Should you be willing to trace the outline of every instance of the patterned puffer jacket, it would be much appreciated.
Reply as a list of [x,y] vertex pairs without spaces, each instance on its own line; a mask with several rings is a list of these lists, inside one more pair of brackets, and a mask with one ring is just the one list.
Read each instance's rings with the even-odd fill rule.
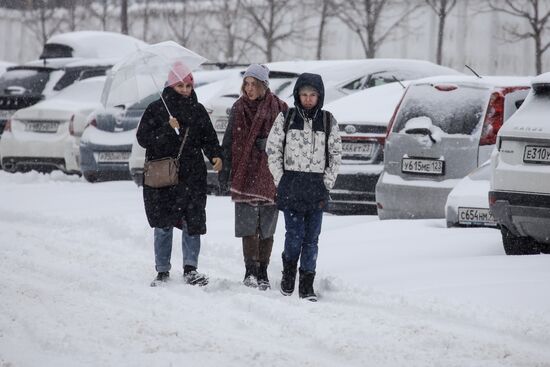
[[[269,134],[266,149],[269,167],[277,187],[277,204],[281,210],[288,209],[299,211],[313,210],[317,208],[324,208],[328,200],[328,191],[334,186],[341,160],[342,147],[337,122],[330,113],[321,109],[323,104],[324,96],[324,88],[321,77],[315,74],[304,73],[298,79],[294,88],[295,108],[291,108],[286,114],[279,114]],[[299,89],[306,85],[313,86],[320,94],[317,106],[312,110],[304,110],[301,106],[298,93]]]

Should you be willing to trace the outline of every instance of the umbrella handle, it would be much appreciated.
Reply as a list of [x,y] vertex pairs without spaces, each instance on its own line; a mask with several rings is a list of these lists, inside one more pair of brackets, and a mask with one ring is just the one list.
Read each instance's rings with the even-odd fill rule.
[[[160,98],[162,101],[166,109],[169,114],[170,119],[171,118],[173,117],[163,97],[155,80],[152,75],[151,73],[150,75],[152,80],[155,85],[156,88]],[[175,128],[176,129],[174,129],[177,135],[179,135],[179,130]]]

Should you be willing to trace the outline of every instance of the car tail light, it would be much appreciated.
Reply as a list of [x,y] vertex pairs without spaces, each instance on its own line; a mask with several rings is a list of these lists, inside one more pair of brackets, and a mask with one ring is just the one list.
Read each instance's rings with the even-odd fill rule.
[[70,135],[73,135],[74,137],[74,119],[75,115],[72,115],[69,122],[69,131]]
[[492,93],[490,98],[488,107],[484,122],[480,139],[480,145],[491,145],[495,144],[497,134],[503,123],[504,113],[504,97],[501,93],[497,91]]
[[8,119],[5,124],[4,131],[11,132],[11,119]]
[[491,206],[495,204],[496,202],[496,197],[494,193],[493,192],[489,192],[488,196],[489,202],[489,206]]
[[404,98],[407,91],[406,89],[396,107],[388,125],[385,140],[384,138],[384,143],[386,139],[387,140],[393,128],[394,123],[401,104]]

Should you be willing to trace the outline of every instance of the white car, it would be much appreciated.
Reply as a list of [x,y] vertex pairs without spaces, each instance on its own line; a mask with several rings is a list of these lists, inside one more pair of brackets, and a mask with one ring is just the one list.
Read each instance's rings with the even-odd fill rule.
[[66,88],[54,97],[31,106],[17,111],[8,122],[0,142],[0,157],[3,169],[12,172],[34,169],[47,172],[56,169],[71,173],[79,173],[79,140],[87,122],[87,118],[91,112],[101,106],[100,97],[106,77],[95,77],[80,81]]
[[410,59],[361,59],[359,60],[340,60],[334,64],[322,65],[306,70],[308,72],[319,74],[323,79],[325,86],[325,104],[359,91],[368,88],[398,81],[413,80],[432,76],[445,75],[462,75],[458,71],[426,61]]
[[491,166],[492,176],[489,197],[490,208],[500,227],[504,249],[507,255],[520,255],[544,253],[550,253],[550,125],[548,119],[550,115],[550,73],[545,73],[531,80],[532,89],[520,108],[499,131],[495,149],[491,157]]
[[447,227],[465,226],[470,227],[497,227],[498,225],[489,207],[489,196],[491,173],[490,161],[488,160],[465,177],[452,189],[447,198],[445,208]]

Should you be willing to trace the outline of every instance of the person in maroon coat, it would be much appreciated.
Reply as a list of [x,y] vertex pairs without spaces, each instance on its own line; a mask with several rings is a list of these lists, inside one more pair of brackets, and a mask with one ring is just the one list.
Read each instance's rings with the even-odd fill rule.
[[265,145],[272,126],[278,114],[287,110],[288,106],[269,90],[269,70],[265,65],[251,64],[244,74],[241,90],[242,94],[232,107],[222,145],[224,153],[224,167],[219,176],[222,191],[229,191],[235,204],[235,237],[242,237],[245,268],[244,284],[251,287],[257,287],[262,290],[270,288],[267,270],[271,254],[278,215],[278,210],[275,204],[276,190],[273,179],[268,167]]

